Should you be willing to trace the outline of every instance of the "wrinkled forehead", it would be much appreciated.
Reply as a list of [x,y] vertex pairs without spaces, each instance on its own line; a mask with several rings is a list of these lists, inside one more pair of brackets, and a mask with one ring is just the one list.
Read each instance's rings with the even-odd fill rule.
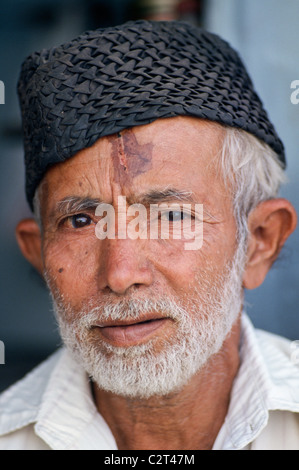
[[128,129],[113,135],[101,138],[91,147],[78,152],[74,157],[49,169],[41,185],[43,197],[43,203],[52,204],[64,198],[72,196],[89,197],[98,197],[110,203],[113,198],[113,191],[116,190],[120,194],[133,197],[142,191],[148,191],[152,189],[172,187],[191,192],[203,192],[216,176],[217,157],[221,149],[225,130],[218,124],[196,118],[184,117],[176,117],[158,120],[153,123]]

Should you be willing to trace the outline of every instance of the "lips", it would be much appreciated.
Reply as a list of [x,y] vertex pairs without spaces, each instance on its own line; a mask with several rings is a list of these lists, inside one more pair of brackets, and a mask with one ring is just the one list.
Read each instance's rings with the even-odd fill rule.
[[154,333],[158,334],[170,320],[169,318],[149,318],[142,321],[130,322],[126,321],[110,322],[96,327],[100,333],[103,339],[116,346],[121,346],[123,347],[135,345],[148,340],[154,335]]

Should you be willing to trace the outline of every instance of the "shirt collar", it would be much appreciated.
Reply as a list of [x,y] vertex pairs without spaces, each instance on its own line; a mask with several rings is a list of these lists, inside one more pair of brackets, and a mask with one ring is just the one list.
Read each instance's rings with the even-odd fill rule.
[[57,352],[19,382],[2,394],[0,398],[0,435],[8,434],[31,424],[35,425],[35,433],[51,448],[55,450],[73,450],[78,449],[83,450],[94,449],[113,450],[117,449],[114,438],[107,424],[97,410],[93,400],[88,377],[84,371],[71,357],[66,350],[62,349]]
[[215,442],[214,449],[233,450],[246,448],[250,443],[254,441],[266,426],[269,419],[269,412],[275,410],[285,410],[299,413],[299,378],[298,369],[290,360],[290,341],[263,331],[255,330],[247,316],[243,313],[240,354],[241,364],[233,385],[229,409],[225,421]]
[[57,363],[58,358],[61,354],[61,351],[58,351],[31,372],[20,381],[16,383],[0,395],[0,435],[4,435],[24,427],[35,422],[37,417],[38,411],[48,384],[49,376]]
[[104,450],[112,450],[117,448],[114,438],[107,424],[97,410],[92,397],[91,389],[87,374],[80,367],[72,358],[66,350],[64,350],[60,359],[51,376],[46,390],[43,396],[43,400],[36,419],[35,432],[53,449],[61,450],[72,449],[78,449],[83,450],[97,448]]

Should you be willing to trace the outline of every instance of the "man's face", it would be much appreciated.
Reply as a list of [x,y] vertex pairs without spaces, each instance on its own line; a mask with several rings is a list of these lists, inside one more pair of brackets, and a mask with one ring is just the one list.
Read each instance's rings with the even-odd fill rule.
[[[43,231],[42,249],[45,274],[54,298],[63,336],[70,347],[83,362],[85,367],[94,377],[99,386],[116,393],[133,395],[138,388],[136,381],[152,367],[152,375],[157,376],[168,354],[168,366],[181,354],[183,362],[174,366],[184,370],[191,355],[198,365],[191,367],[189,375],[194,374],[221,345],[241,309],[241,279],[231,279],[231,269],[236,250],[236,228],[229,191],[225,186],[217,164],[224,131],[218,125],[197,119],[183,117],[156,121],[152,124],[127,130],[118,135],[102,138],[93,147],[83,150],[71,159],[50,169],[45,176],[40,196],[41,200]],[[151,203],[174,203],[203,204],[203,244],[200,250],[187,251],[185,239],[140,239],[120,238],[99,240],[94,233],[98,219],[95,215],[95,208],[101,201],[115,207],[117,232],[118,196],[126,197],[127,204],[141,203],[149,210]],[[143,396],[155,394],[149,391],[151,378],[136,394]],[[128,392],[114,387],[111,383],[120,382],[122,373],[127,375],[123,386]],[[171,216],[171,227],[175,231],[175,224],[181,224],[180,214],[176,213]],[[164,389],[155,384],[157,394],[173,390],[174,385]],[[175,382],[180,385],[191,377],[176,377]],[[111,376],[104,384],[100,381],[105,371]],[[132,375],[133,368],[137,375]]]

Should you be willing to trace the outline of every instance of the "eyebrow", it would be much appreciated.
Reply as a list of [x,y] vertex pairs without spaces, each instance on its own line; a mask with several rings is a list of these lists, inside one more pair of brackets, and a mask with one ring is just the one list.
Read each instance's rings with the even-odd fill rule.
[[[170,188],[159,190],[152,190],[146,193],[133,197],[135,203],[146,205],[153,204],[158,204],[162,202],[174,201],[194,203],[194,196],[192,191],[182,190]],[[68,215],[86,211],[95,211],[99,204],[103,203],[102,199],[96,198],[73,196],[68,196],[57,202],[57,203],[53,211],[50,215],[50,219],[58,214],[62,216],[66,216]]]
[[157,204],[161,202],[174,201],[195,203],[194,195],[192,191],[188,190],[182,190],[174,188],[168,188],[160,190],[152,190],[139,196],[138,198],[138,202],[144,205],[153,204]]
[[96,198],[85,197],[83,198],[79,196],[69,196],[59,201],[58,201],[53,211],[50,215],[50,217],[57,214],[62,215],[68,216],[67,215],[76,213],[80,212],[89,211],[95,210],[98,205],[102,202],[100,199]]

